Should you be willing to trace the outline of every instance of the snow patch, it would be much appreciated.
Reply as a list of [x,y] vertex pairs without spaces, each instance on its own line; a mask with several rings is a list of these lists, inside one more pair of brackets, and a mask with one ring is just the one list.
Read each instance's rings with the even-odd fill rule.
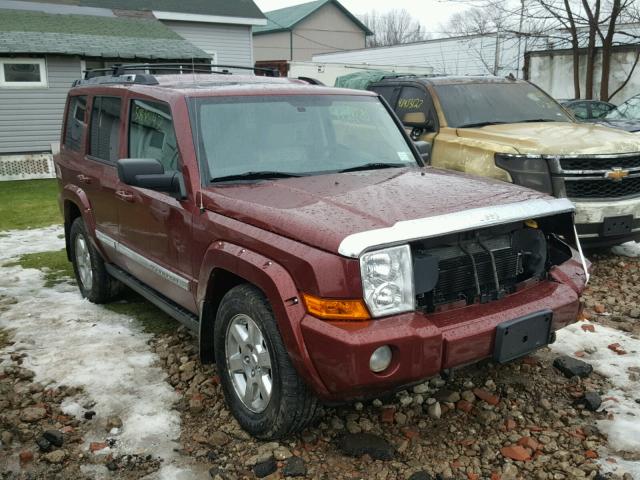
[[13,230],[0,232],[0,261],[11,259],[26,254],[50,251],[58,251],[65,248],[64,231],[63,227],[57,225],[31,230]]
[[640,243],[632,241],[620,245],[614,246],[611,250],[613,254],[623,256],[635,258],[640,256]]
[[[640,396],[640,341],[620,331],[598,324],[586,321],[571,325],[557,332],[557,342],[550,346],[556,353],[573,355],[577,352],[589,352],[581,359],[591,364],[596,372],[608,378],[615,387],[604,395],[601,409],[612,415],[612,419],[598,420],[599,430],[608,436],[608,443],[612,452],[627,452],[640,453],[640,405],[636,401]],[[601,462],[605,471],[628,472],[640,480],[640,462],[625,461],[615,455],[610,455],[618,463]],[[627,353],[621,356],[611,350],[608,346],[617,343]],[[596,332],[583,331],[582,325],[592,325]]]
[[[0,317],[0,327],[13,331],[14,345],[6,350],[20,351],[28,354],[23,365],[36,373],[35,380],[49,387],[64,385],[82,388],[87,397],[69,399],[61,406],[64,412],[80,418],[87,409],[95,410],[94,429],[85,438],[86,442],[101,441],[111,438],[117,440],[113,449],[116,453],[150,455],[164,459],[163,466],[155,477],[189,479],[201,478],[175,465],[177,444],[174,440],[180,437],[180,416],[173,406],[179,397],[165,379],[166,375],[159,365],[159,360],[147,345],[152,336],[142,332],[136,321],[129,317],[111,312],[82,298],[76,287],[70,284],[61,284],[51,288],[44,288],[43,274],[39,270],[0,266],[0,295],[16,299],[17,303],[8,306]],[[0,238],[0,259],[14,258],[22,254],[62,249],[65,241],[57,236],[63,232],[59,226],[36,230],[7,232]],[[120,417],[124,425],[117,435],[108,435],[100,421],[111,416]]]

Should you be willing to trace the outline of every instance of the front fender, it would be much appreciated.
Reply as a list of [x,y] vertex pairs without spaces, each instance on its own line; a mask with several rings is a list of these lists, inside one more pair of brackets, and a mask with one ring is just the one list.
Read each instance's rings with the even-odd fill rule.
[[[279,330],[292,362],[297,371],[305,381],[319,396],[328,395],[328,391],[316,371],[304,343],[301,327],[301,323],[306,311],[300,299],[298,289],[286,269],[277,263],[255,252],[228,242],[216,241],[206,251],[200,268],[197,297],[200,312],[204,311],[209,282],[215,269],[225,270],[243,279],[257,287],[265,294],[271,305]],[[205,318],[201,314],[200,325],[200,335],[210,334],[213,330],[208,322],[214,322],[215,318]],[[202,346],[203,338],[199,341]]]

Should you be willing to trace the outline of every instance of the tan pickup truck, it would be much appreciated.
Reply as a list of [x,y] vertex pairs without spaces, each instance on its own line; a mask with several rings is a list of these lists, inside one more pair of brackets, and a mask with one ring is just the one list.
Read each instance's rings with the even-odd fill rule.
[[385,78],[370,85],[369,89],[384,97],[411,133],[412,139],[427,141],[432,144],[431,161],[432,166],[508,181],[560,197],[568,197],[576,206],[576,221],[580,238],[589,245],[610,245],[640,238],[640,135],[591,124],[578,123],[558,103],[537,87],[527,82],[495,77],[425,77],[407,76]]

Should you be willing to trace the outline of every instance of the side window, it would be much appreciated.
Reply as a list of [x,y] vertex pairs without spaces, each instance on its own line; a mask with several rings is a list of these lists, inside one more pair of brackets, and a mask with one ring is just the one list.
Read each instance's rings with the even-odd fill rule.
[[431,97],[425,88],[421,88],[410,86],[403,87],[398,100],[396,108],[396,113],[402,122],[406,115],[410,113],[420,112],[424,113],[429,127],[425,129],[424,128],[414,129],[415,136],[420,136],[425,130],[430,131],[436,131],[437,127],[436,117]]
[[576,118],[581,119],[588,119],[589,117],[588,108],[587,103],[583,102],[579,102],[572,105],[571,108]]
[[391,108],[395,108],[397,99],[398,99],[398,94],[400,90],[400,86],[386,85],[382,86],[375,86],[370,89],[380,95],[388,102]]
[[610,105],[606,103],[600,102],[594,102],[592,105],[592,118],[601,118],[605,116],[613,107]]
[[132,100],[129,128],[129,158],[153,158],[159,161],[164,167],[165,171],[177,171],[179,155],[174,127],[170,109],[168,105],[156,102],[137,100]]
[[82,148],[82,143],[85,131],[86,131],[86,116],[87,96],[75,96],[69,98],[69,102],[65,126],[65,133],[63,143],[65,147],[75,151],[80,151]]
[[90,147],[89,151],[90,155],[98,159],[115,163],[119,158],[120,137],[121,99],[116,97],[95,97],[93,103],[91,115],[90,138]]

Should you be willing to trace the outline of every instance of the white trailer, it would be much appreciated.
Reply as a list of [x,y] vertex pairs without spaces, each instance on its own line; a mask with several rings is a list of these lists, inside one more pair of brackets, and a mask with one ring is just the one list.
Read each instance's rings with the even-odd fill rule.
[[308,77],[316,79],[329,86],[333,86],[337,77],[364,70],[382,70],[396,73],[417,74],[430,74],[434,73],[433,68],[422,66],[408,66],[371,64],[365,63],[341,63],[319,62],[295,62],[289,62],[289,71],[288,76],[293,78],[302,77]]

